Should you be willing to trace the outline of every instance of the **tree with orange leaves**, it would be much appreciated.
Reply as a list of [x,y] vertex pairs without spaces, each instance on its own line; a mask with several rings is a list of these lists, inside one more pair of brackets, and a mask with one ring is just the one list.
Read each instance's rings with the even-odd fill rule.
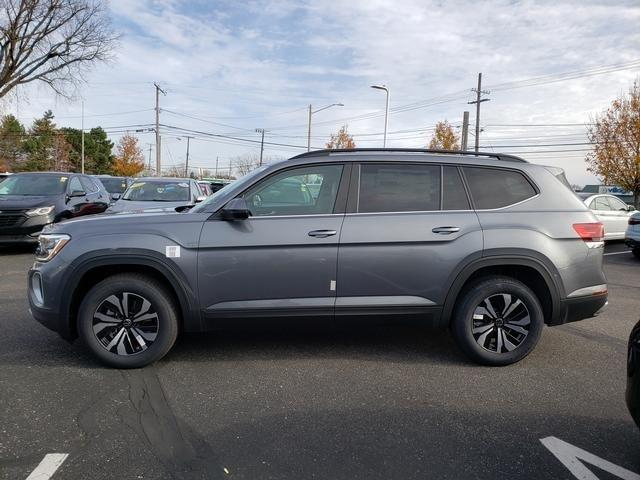
[[326,148],[331,149],[352,149],[357,147],[355,143],[352,136],[348,132],[348,126],[344,125],[339,131],[336,135],[331,134],[330,141],[326,143]]
[[634,83],[627,94],[613,101],[609,108],[593,118],[587,132],[589,140],[593,145],[593,151],[587,155],[588,170],[600,177],[607,184],[615,184],[633,193],[635,207],[640,209],[640,77]]
[[116,148],[117,152],[113,165],[113,174],[118,175],[132,177],[140,173],[144,168],[144,156],[142,151],[138,145],[138,139],[132,135],[126,134],[120,140]]
[[428,148],[432,149],[455,150],[460,150],[459,139],[452,126],[448,122],[447,120],[437,122],[434,133],[430,142]]

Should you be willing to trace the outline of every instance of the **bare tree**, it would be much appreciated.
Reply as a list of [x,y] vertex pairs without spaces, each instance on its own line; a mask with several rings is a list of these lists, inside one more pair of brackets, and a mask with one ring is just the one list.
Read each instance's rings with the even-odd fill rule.
[[248,153],[235,157],[232,162],[239,176],[243,176],[249,173],[255,169],[259,166],[259,155],[254,153]]
[[4,97],[17,86],[35,81],[44,82],[58,94],[69,98],[88,68],[97,61],[104,61],[108,59],[116,43],[117,38],[113,31],[104,5],[101,0],[0,0],[0,98]]

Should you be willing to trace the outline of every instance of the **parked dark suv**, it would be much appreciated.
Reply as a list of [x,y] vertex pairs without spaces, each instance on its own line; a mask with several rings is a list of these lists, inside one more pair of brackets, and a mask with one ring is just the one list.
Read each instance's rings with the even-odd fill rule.
[[414,317],[433,327],[449,327],[463,352],[479,364],[506,365],[524,358],[536,346],[544,324],[555,325],[591,317],[607,302],[607,287],[603,269],[603,227],[566,185],[561,170],[534,165],[509,155],[413,150],[315,151],[255,170],[184,213],[119,215],[68,222],[46,229],[29,276],[29,300],[34,317],[69,340],[81,336],[95,355],[112,367],[141,367],[166,355],[180,331],[205,331],[223,322],[259,317],[312,316],[345,321],[352,316]]
[[109,203],[109,195],[102,185],[88,176],[70,173],[41,172],[43,173],[22,173],[11,175],[0,183],[0,243],[21,243],[26,242],[35,243],[44,226],[69,218],[104,212]]

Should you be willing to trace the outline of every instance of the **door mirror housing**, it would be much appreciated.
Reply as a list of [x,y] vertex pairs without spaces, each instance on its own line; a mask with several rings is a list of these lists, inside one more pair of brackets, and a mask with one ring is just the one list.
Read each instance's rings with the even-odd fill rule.
[[630,212],[637,210],[636,209],[634,205],[628,204],[627,205],[627,210]]
[[221,213],[222,218],[229,221],[236,220],[244,220],[248,218],[251,214],[247,204],[244,198],[239,197],[231,200],[222,208]]
[[205,200],[207,197],[203,195],[199,195],[201,196],[197,196],[195,200],[196,203],[199,203]]
[[121,198],[121,194],[119,193],[112,193],[111,195],[111,199],[114,201],[116,201],[120,199]]
[[81,197],[86,195],[86,192],[81,190],[73,190],[69,195],[70,198],[77,197]]

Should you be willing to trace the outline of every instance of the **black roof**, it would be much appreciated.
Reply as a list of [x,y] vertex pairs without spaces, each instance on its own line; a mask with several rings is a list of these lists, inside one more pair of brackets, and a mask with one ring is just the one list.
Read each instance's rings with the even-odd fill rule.
[[513,155],[498,153],[466,151],[431,149],[403,148],[355,148],[353,149],[325,149],[312,151],[297,155],[293,159],[321,156],[328,156],[334,153],[384,153],[388,152],[391,153],[395,152],[406,153],[417,153],[438,154],[464,156],[487,157],[499,160],[511,161],[525,163],[529,162],[519,157]]

